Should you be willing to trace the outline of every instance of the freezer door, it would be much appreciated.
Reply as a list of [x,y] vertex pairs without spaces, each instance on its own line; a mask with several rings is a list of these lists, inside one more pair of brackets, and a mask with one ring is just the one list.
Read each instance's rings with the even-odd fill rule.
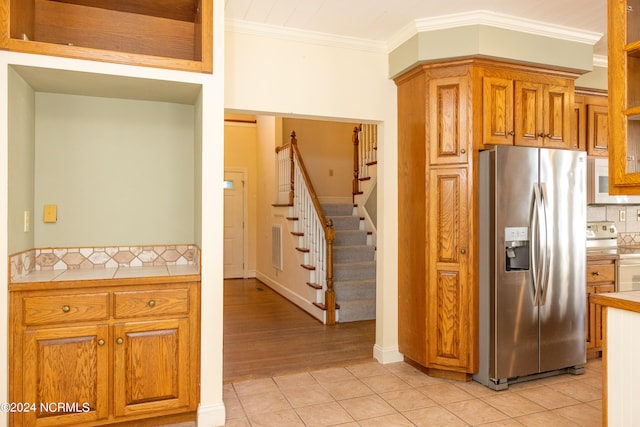
[[495,276],[491,297],[494,338],[492,343],[494,356],[490,364],[490,377],[500,380],[538,372],[538,307],[534,304],[535,288],[532,278],[533,273],[539,266],[534,263],[535,258],[531,257],[531,261],[526,269],[511,269],[508,265],[509,257],[518,253],[510,253],[508,239],[516,240],[516,236],[507,237],[506,233],[517,235],[518,230],[526,229],[528,252],[537,251],[536,239],[532,239],[531,233],[537,226],[532,227],[531,220],[533,214],[534,190],[538,182],[538,149],[523,147],[495,147],[495,181],[493,187],[495,230],[494,254],[495,258]]
[[544,372],[584,364],[586,360],[585,332],[586,298],[585,286],[586,280],[586,240],[585,235],[586,213],[586,154],[576,151],[540,149],[540,182],[547,218],[547,253],[549,278],[542,291],[540,301],[540,371]]

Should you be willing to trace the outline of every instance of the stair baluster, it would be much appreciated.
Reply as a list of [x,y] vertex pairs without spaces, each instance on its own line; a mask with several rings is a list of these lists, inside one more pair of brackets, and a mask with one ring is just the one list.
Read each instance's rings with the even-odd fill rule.
[[290,153],[292,172],[292,191],[293,195],[290,199],[293,207],[294,215],[301,224],[300,246],[309,250],[305,255],[305,263],[303,267],[308,269],[312,272],[313,282],[321,286],[325,290],[323,306],[326,311],[326,324],[333,325],[336,321],[336,300],[333,288],[332,244],[335,234],[333,230],[331,221],[326,219],[317,195],[312,184],[297,146],[296,133],[291,131]]

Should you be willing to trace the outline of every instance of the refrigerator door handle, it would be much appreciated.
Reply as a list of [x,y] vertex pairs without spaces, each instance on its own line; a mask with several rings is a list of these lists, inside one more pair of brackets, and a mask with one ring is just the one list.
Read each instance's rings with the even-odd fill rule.
[[534,183],[533,192],[533,199],[532,208],[530,216],[531,241],[532,281],[534,296],[534,305],[538,306],[540,301],[541,277],[544,269],[541,242],[541,234],[540,230],[541,226],[541,197],[539,183]]
[[550,248],[548,234],[549,233],[548,224],[547,193],[545,183],[540,183],[541,195],[541,214],[543,221],[543,226],[541,231],[542,241],[542,246],[543,270],[541,274],[540,283],[541,286],[540,291],[540,305],[543,306],[545,305],[547,293],[549,285],[550,265]]

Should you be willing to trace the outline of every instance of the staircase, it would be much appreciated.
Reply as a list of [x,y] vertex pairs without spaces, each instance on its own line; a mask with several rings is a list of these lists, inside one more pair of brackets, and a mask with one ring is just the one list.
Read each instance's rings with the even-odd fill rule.
[[333,259],[334,287],[336,294],[336,302],[340,306],[338,320],[341,323],[375,319],[376,309],[375,297],[376,293],[376,272],[375,249],[368,241],[368,234],[361,225],[364,220],[357,215],[357,210],[353,204],[323,204],[322,207],[326,217],[333,221],[335,232]]

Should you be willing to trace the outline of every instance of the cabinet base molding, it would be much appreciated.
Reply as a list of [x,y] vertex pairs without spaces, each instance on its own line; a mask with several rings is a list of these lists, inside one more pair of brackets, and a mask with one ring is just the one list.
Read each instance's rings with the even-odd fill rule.
[[427,375],[435,378],[439,378],[449,380],[464,382],[468,382],[472,380],[472,374],[464,372],[458,372],[447,370],[435,368],[431,368],[423,366],[416,362],[410,359],[405,356],[404,359],[405,363],[409,364]]
[[112,424],[110,426],[117,427],[155,427],[165,425],[170,425],[182,423],[193,422],[197,421],[197,414],[194,410],[193,412],[184,413],[173,415],[167,415],[154,418],[142,419]]

